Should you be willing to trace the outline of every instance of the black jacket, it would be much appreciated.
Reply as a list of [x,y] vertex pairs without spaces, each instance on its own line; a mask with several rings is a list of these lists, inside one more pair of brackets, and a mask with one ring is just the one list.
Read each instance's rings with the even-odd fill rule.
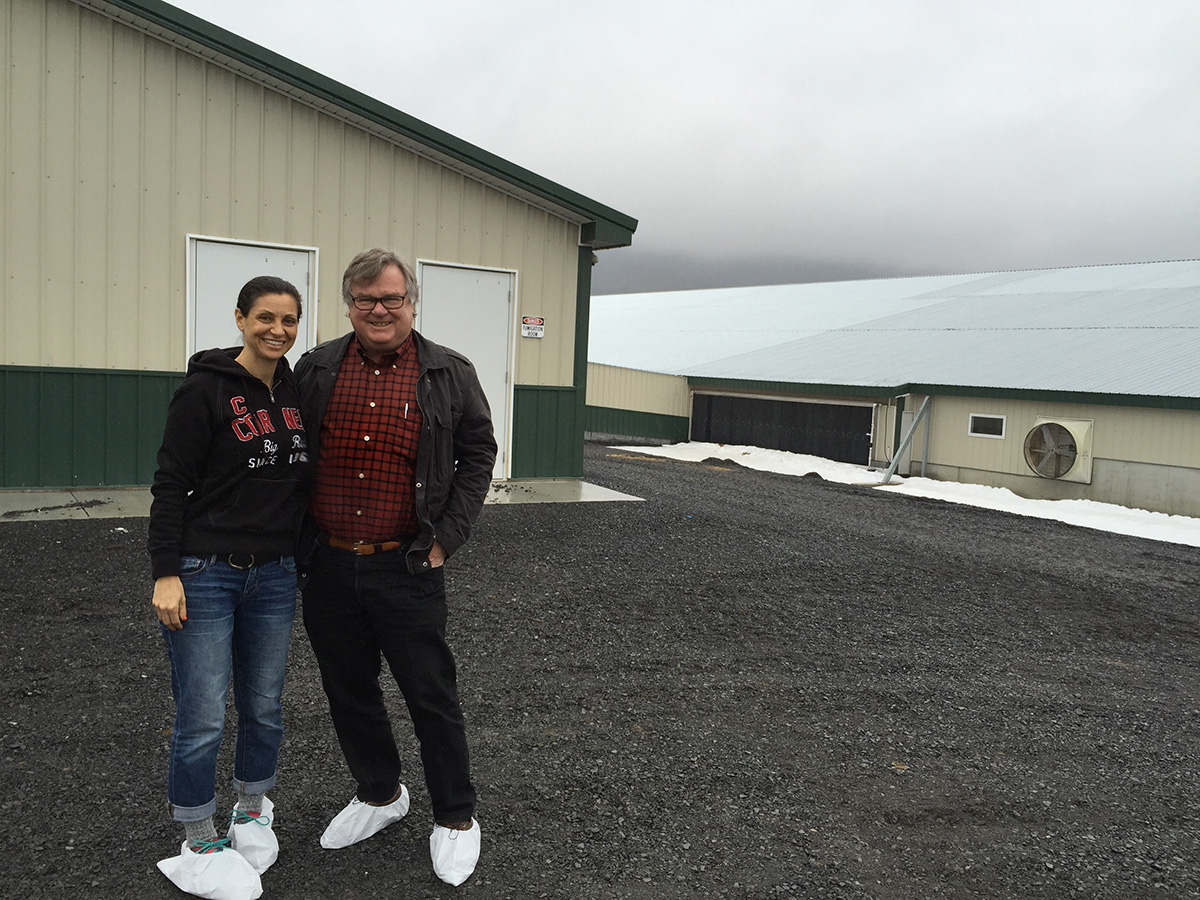
[[[424,419],[418,448],[414,489],[419,532],[407,554],[407,566],[412,573],[429,568],[428,552],[436,539],[449,557],[466,543],[490,486],[497,451],[488,404],[470,360],[455,351],[436,344],[414,331],[420,369],[416,395]],[[320,428],[341,362],[353,336],[352,332],[305,352],[296,369],[312,460],[319,460]],[[305,542],[314,522],[307,516]]]
[[189,362],[187,375],[171,400],[153,483],[148,542],[153,578],[178,574],[180,555],[253,554],[260,559],[293,555],[306,498],[297,491],[309,462],[296,382],[286,359],[279,360],[273,392],[235,361],[241,348],[199,351]]

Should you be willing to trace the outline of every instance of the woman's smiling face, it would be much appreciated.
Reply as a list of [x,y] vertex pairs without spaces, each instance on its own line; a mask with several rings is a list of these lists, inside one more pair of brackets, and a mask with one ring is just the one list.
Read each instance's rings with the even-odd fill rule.
[[297,337],[299,320],[298,307],[295,298],[287,294],[269,293],[258,296],[248,314],[244,315],[239,309],[235,311],[237,326],[242,332],[246,350],[259,361],[276,361],[285,355],[293,346]]

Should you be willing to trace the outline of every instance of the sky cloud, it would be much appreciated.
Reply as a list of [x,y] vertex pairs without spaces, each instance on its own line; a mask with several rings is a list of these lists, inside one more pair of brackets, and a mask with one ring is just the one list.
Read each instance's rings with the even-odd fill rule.
[[178,5],[451,133],[641,220],[633,249],[604,252],[595,273],[597,290],[635,291],[821,278],[940,273],[1186,258],[1200,254],[1200,118],[1195,114],[1200,6],[1190,0],[1137,4],[1122,0],[881,2],[620,0],[598,7],[547,0],[412,2],[389,0],[179,0]]

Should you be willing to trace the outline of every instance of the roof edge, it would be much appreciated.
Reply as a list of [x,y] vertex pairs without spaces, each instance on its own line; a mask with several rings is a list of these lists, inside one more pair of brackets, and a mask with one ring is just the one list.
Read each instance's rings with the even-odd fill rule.
[[1128,394],[1040,389],[941,385],[912,383],[903,386],[903,392],[913,394],[954,396],[1086,404],[1093,405],[1185,410],[1200,410],[1200,397]]
[[1087,269],[1132,267],[1136,266],[1200,262],[1200,257],[1182,257],[1178,258],[1100,263],[1085,263],[1063,266],[1049,266],[977,271],[945,272],[914,274],[877,275],[805,282],[776,282],[761,284],[749,284],[707,288],[684,288],[647,291],[632,291],[595,295],[594,300],[615,300],[630,297],[644,297],[669,294],[716,294],[734,291],[756,291],[761,289],[809,287],[835,284],[840,285],[886,281],[912,281],[929,278],[984,278],[992,276]]
[[793,393],[802,392],[832,396],[872,398],[891,398],[910,394],[1019,400],[1192,411],[1200,410],[1200,397],[1190,397],[1105,393],[1080,391],[907,383],[894,386],[781,382],[708,377],[688,375],[688,386],[748,390],[776,393]]

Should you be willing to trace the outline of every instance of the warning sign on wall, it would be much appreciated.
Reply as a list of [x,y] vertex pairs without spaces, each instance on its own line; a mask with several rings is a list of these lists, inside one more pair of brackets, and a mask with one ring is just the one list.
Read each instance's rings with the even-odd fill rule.
[[543,317],[533,316],[526,316],[522,318],[521,337],[540,338],[544,338],[544,333],[545,321]]

